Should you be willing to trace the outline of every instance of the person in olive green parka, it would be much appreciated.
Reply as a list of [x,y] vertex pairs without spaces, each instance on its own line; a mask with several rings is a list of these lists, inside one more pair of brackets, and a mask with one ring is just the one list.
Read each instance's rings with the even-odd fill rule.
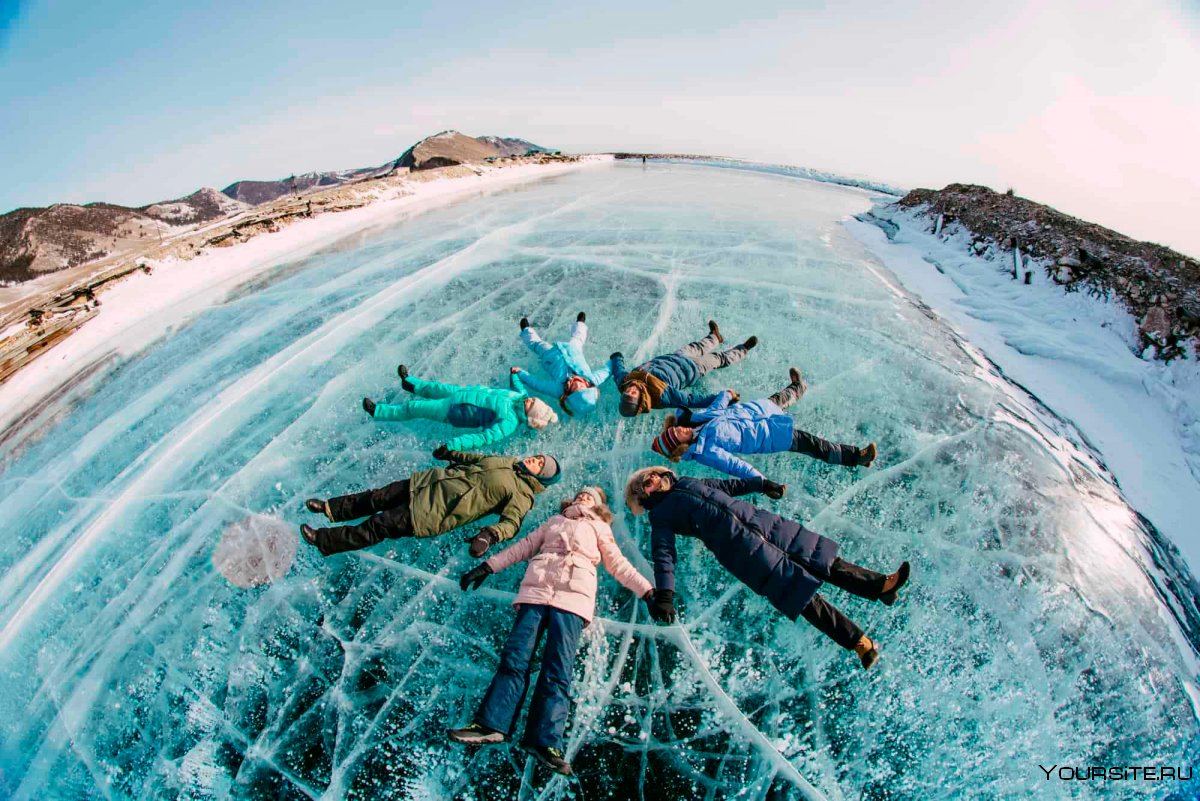
[[561,467],[554,457],[546,455],[527,456],[522,459],[452,451],[443,446],[434,451],[434,457],[448,462],[448,466],[419,471],[410,477],[373,490],[327,499],[307,499],[306,507],[336,523],[366,517],[361,523],[316,529],[306,524],[300,527],[304,539],[326,556],[372,546],[388,538],[438,536],[492,514],[499,515],[499,522],[483,527],[471,540],[470,555],[481,558],[491,545],[514,538],[538,493],[561,478]]

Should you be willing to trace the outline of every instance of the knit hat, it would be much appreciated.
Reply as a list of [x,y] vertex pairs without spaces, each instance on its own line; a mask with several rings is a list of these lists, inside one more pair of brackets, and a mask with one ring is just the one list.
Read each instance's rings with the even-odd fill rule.
[[531,402],[526,414],[528,425],[536,430],[540,430],[545,428],[549,425],[558,422],[558,417],[554,410],[541,400],[536,398],[529,398]]
[[577,415],[589,413],[595,409],[599,399],[599,390],[594,387],[590,387],[566,395],[563,402],[565,407],[571,415]]
[[562,474],[560,465],[556,458],[547,454],[543,454],[544,464],[542,470],[534,476],[544,486],[548,487],[558,482],[561,478]]
[[578,494],[586,493],[586,494],[590,495],[598,506],[604,506],[606,502],[605,496],[601,488],[596,486],[586,486],[580,490]]
[[652,443],[651,449],[661,455],[670,459],[678,448],[684,444],[678,437],[676,431],[676,427],[665,427],[661,434],[656,437]]

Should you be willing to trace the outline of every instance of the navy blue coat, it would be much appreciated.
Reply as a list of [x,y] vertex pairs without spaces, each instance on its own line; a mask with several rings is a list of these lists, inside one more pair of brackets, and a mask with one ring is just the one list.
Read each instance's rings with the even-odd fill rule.
[[[680,407],[703,408],[708,406],[716,400],[718,394],[686,393],[680,391],[703,377],[704,373],[697,362],[689,357],[679,354],[668,354],[656,357],[634,368],[648,373],[662,380],[667,388],[662,397],[661,408]],[[610,361],[611,376],[616,384],[621,385],[630,371],[626,370],[623,358],[617,358]]]
[[762,491],[763,478],[721,480],[680,477],[670,492],[653,496],[645,502],[652,528],[651,543],[656,590],[675,590],[674,570],[676,558],[675,535],[694,536],[701,540],[725,569],[754,592],[765,597],[789,619],[795,620],[820,587],[838,553],[839,544],[794,522],[740,500],[736,496]]

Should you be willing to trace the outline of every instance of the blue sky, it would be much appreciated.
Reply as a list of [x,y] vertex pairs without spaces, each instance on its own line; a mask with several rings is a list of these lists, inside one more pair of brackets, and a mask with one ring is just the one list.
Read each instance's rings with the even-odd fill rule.
[[1086,218],[1200,255],[1200,229],[1190,217],[1200,193],[1200,17],[1195,0],[1147,0],[1139,4],[1081,2],[869,4],[698,2],[649,8],[643,3],[383,3],[249,2],[236,4],[25,2],[0,0],[0,144],[5,157],[0,212],[23,205],[100,200],[139,205],[238,180],[384,163],[421,137],[446,128],[518,136],[566,150],[647,149],[710,153],[825,168],[916,187],[968,181],[1006,188]]

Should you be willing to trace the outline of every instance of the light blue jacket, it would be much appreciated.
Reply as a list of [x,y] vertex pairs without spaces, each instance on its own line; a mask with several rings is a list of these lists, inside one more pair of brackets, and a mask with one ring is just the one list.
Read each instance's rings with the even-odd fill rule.
[[682,457],[739,478],[755,478],[763,475],[751,465],[733,454],[775,453],[791,450],[795,420],[769,399],[756,400],[730,405],[732,397],[729,391],[722,391],[708,408],[692,413],[691,424],[703,424],[696,431],[696,438]]
[[577,375],[589,381],[594,386],[567,396],[566,403],[571,413],[576,415],[593,411],[599,399],[599,386],[609,379],[611,372],[608,365],[596,371],[590,367],[584,355],[583,346],[586,341],[588,330],[585,322],[577,322],[572,326],[570,338],[566,341],[551,343],[543,341],[532,326],[522,330],[521,339],[532,352],[539,357],[544,369],[552,379],[540,378],[520,369],[519,374],[525,386],[536,392],[556,399],[562,396],[565,382],[573,375]]

